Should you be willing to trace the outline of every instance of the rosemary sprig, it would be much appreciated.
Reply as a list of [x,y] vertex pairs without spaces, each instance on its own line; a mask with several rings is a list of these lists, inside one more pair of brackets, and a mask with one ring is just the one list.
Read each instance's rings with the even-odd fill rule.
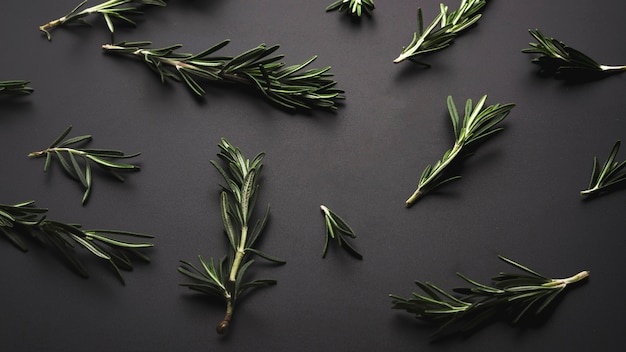
[[345,250],[357,259],[363,259],[363,256],[355,250],[353,246],[349,243],[346,237],[357,238],[353,230],[340,216],[322,204],[320,207],[325,217],[325,227],[326,237],[322,255],[322,258],[326,256],[329,241],[336,238],[339,246],[345,248]]
[[9,80],[5,81],[0,81],[0,94],[13,95],[27,95],[33,93],[33,88],[26,85],[31,82],[24,80]]
[[409,207],[420,198],[435,188],[453,180],[461,179],[461,176],[446,177],[444,172],[449,165],[470,145],[485,138],[502,129],[503,128],[493,128],[504,119],[515,105],[511,103],[491,105],[487,107],[483,107],[488,95],[484,95],[474,107],[471,98],[467,100],[465,106],[465,113],[462,125],[460,125],[460,118],[453,100],[449,95],[447,99],[447,104],[452,123],[454,133],[456,140],[454,146],[445,152],[443,157],[433,165],[428,165],[421,174],[416,191],[406,200],[406,206]]
[[535,54],[539,54],[540,56],[533,58],[532,62],[541,66],[541,72],[558,76],[562,76],[579,71],[603,74],[617,73],[626,71],[626,65],[622,66],[610,66],[600,64],[585,54],[569,46],[557,39],[545,36],[541,31],[536,29],[528,31],[537,41],[537,43],[529,43],[530,47],[522,50],[523,53]]
[[371,16],[375,8],[374,1],[372,0],[337,0],[331,4],[326,8],[326,12],[333,11],[337,11],[342,12],[346,10],[349,15],[360,17],[364,12],[367,16]]
[[[167,6],[164,0],[110,0],[88,8],[82,8],[88,2],[85,0],[80,3],[66,15],[40,26],[39,29],[46,34],[48,40],[51,41],[51,35],[49,31],[59,26],[65,25],[67,23],[74,23],[87,24],[84,18],[94,13],[102,15],[111,34],[114,35],[114,27],[113,20],[119,20],[133,25],[137,24],[127,16],[133,15],[139,15],[143,13],[137,10],[139,5],[144,5]],[[121,7],[127,4],[130,6]]]
[[177,270],[194,282],[181,284],[193,290],[224,299],[226,303],[226,312],[224,317],[215,330],[221,334],[226,332],[230,324],[236,302],[240,296],[250,289],[277,284],[275,280],[267,279],[258,279],[245,282],[244,277],[247,270],[255,261],[249,257],[256,255],[276,263],[285,264],[284,260],[276,258],[258,250],[254,246],[265,226],[269,216],[270,207],[268,206],[262,219],[258,219],[252,228],[250,220],[257,199],[259,186],[258,179],[263,165],[262,161],[264,154],[260,153],[251,161],[245,158],[239,149],[223,138],[219,146],[221,150],[218,156],[225,163],[226,167],[221,166],[213,160],[211,162],[223,177],[227,185],[222,187],[220,198],[220,206],[223,225],[230,244],[228,255],[222,258],[216,266],[213,257],[208,263],[199,255],[200,268],[187,261],[181,260],[182,265]]
[[620,147],[620,141],[618,140],[615,144],[603,166],[600,167],[597,157],[594,157],[591,179],[587,188],[579,193],[584,196],[596,195],[603,191],[609,190],[608,188],[626,180],[626,160],[618,163],[615,159]]
[[532,313],[538,315],[542,313],[566,287],[589,277],[589,271],[583,271],[570,277],[561,279],[552,279],[503,256],[499,256],[500,259],[522,271],[524,273],[506,273],[502,272],[492,279],[494,283],[492,287],[479,283],[457,272],[457,276],[473,286],[468,288],[457,288],[453,291],[463,296],[458,298],[432,283],[416,281],[417,286],[426,294],[414,293],[410,299],[391,294],[393,308],[405,310],[410,313],[415,314],[416,318],[439,326],[438,330],[434,333],[433,338],[438,338],[454,329],[458,328],[462,332],[469,332],[499,314],[503,314],[515,323]]
[[[71,124],[44,150],[29,153],[28,157],[46,157],[44,165],[44,173],[48,170],[53,155],[57,157],[62,167],[70,177],[81,184],[85,190],[82,200],[83,205],[86,202],[90,194],[92,186],[92,173],[91,162],[107,171],[121,182],[125,179],[119,173],[119,171],[137,171],[141,168],[136,165],[122,163],[112,160],[132,158],[141,154],[139,153],[125,155],[122,151],[110,149],[100,149],[72,148],[71,145],[91,141],[92,135],[82,135],[62,140],[68,135],[72,128]],[[83,163],[78,162],[81,158]]]
[[106,52],[130,55],[140,58],[160,76],[162,83],[167,78],[183,82],[199,97],[206,93],[195,78],[235,83],[256,89],[272,102],[289,109],[309,109],[314,107],[335,110],[335,100],[343,99],[342,90],[335,88],[336,82],[330,79],[333,75],[330,71],[330,66],[319,69],[302,70],[317,58],[314,56],[299,65],[287,66],[279,61],[285,56],[281,55],[270,57],[279,47],[278,45],[268,47],[263,44],[233,57],[225,56],[209,56],[228,44],[230,40],[225,40],[197,54],[179,53],[175,52],[183,46],[179,44],[156,49],[149,48],[150,42],[124,42],[117,44],[107,44],[102,46]]
[[151,238],[154,236],[133,232],[116,230],[82,229],[80,225],[50,220],[46,219],[47,208],[34,207],[34,200],[11,205],[0,204],[0,233],[4,234],[15,246],[23,251],[27,251],[27,247],[23,237],[29,235],[36,238],[46,245],[51,246],[62,255],[76,272],[83,277],[88,277],[88,273],[75,251],[76,246],[82,247],[95,256],[110,263],[123,285],[125,283],[120,270],[132,271],[133,267],[129,254],[135,256],[149,263],[149,258],[139,250],[152,247],[153,243],[143,242],[131,242],[117,237]]
[[[418,8],[417,13],[418,31],[414,33],[413,39],[408,46],[404,47],[400,55],[393,61],[398,64],[406,59],[430,68],[430,65],[417,60],[417,56],[441,50],[447,47],[451,44],[458,34],[476,23],[483,14],[478,13],[482,7],[486,4],[486,0],[462,0],[459,8],[455,11],[448,12],[448,6],[440,3],[440,12],[428,27],[424,30],[423,26],[422,9]],[[441,28],[436,29],[437,25]]]

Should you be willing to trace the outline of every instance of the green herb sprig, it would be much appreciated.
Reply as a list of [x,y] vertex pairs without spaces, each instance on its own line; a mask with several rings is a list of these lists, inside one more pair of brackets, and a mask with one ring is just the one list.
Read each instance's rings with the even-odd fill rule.
[[355,238],[357,237],[351,227],[337,214],[322,204],[320,207],[325,217],[325,227],[326,237],[322,255],[322,257],[325,257],[327,252],[329,241],[336,238],[339,246],[343,248],[354,257],[358,259],[363,259],[363,256],[357,251],[354,248],[349,242],[346,237]]
[[529,43],[530,47],[522,50],[523,53],[534,54],[539,54],[539,56],[532,59],[533,63],[540,65],[542,73],[553,74],[558,77],[565,77],[569,74],[580,72],[586,72],[604,74],[608,74],[622,72],[626,71],[626,65],[622,66],[613,66],[603,65],[599,63],[585,54],[569,46],[557,39],[545,36],[540,30],[536,29],[528,31],[537,41],[537,43]]
[[[405,60],[409,60],[427,67],[431,66],[416,59],[421,55],[441,50],[449,46],[457,36],[461,32],[465,30],[474,24],[481,18],[482,14],[478,13],[487,2],[484,0],[462,0],[459,8],[455,11],[448,12],[448,6],[440,3],[440,12],[425,30],[423,26],[422,9],[418,8],[417,15],[418,31],[414,33],[413,39],[408,46],[404,47],[401,53],[394,61],[394,63],[399,63]],[[441,28],[436,29],[437,25]]]
[[469,146],[503,129],[494,127],[506,117],[515,105],[511,103],[490,105],[491,106],[484,107],[488,95],[484,95],[474,106],[471,99],[467,100],[465,106],[465,113],[461,126],[461,121],[452,97],[448,95],[447,104],[452,123],[454,133],[456,140],[454,146],[445,152],[443,157],[433,165],[428,165],[423,171],[420,177],[417,188],[413,194],[406,200],[406,206],[409,207],[415,202],[433,189],[451,181],[458,180],[462,176],[457,176],[447,177],[444,172],[450,164],[460,156],[463,156],[462,152]]
[[331,4],[326,8],[326,12],[333,11],[337,11],[342,12],[347,10],[348,14],[359,17],[364,13],[368,16],[371,16],[375,8],[374,1],[372,0],[337,0]]
[[405,298],[391,294],[393,308],[404,310],[415,315],[416,318],[439,326],[438,330],[431,336],[435,339],[442,337],[447,333],[456,332],[469,332],[477,328],[482,324],[502,313],[515,324],[523,318],[532,314],[538,315],[545,311],[547,307],[553,303],[555,298],[569,286],[588,277],[590,271],[583,271],[570,277],[561,279],[552,279],[503,256],[499,256],[500,259],[522,271],[522,273],[506,273],[502,272],[492,279],[494,283],[492,287],[479,283],[457,272],[457,275],[472,286],[467,288],[457,288],[452,291],[463,296],[458,297],[429,282],[415,282],[424,294],[414,292],[410,298]]
[[[139,153],[125,155],[122,151],[110,149],[101,149],[73,148],[69,146],[90,141],[93,137],[90,135],[82,135],[62,140],[68,135],[72,128],[71,124],[44,150],[29,153],[28,157],[41,157],[45,156],[44,173],[48,170],[53,155],[56,156],[63,168],[70,177],[76,181],[81,183],[85,190],[81,203],[85,204],[91,192],[93,180],[91,162],[107,171],[122,183],[125,179],[120,175],[119,171],[136,171],[141,170],[139,166],[130,164],[122,163],[112,160],[133,158],[141,154]],[[82,163],[78,161],[82,159]]]
[[[46,34],[48,41],[52,40],[50,30],[68,23],[73,23],[88,24],[84,18],[94,13],[102,15],[111,34],[114,35],[114,27],[113,20],[118,20],[133,25],[137,24],[127,16],[143,14],[137,9],[141,5],[152,5],[165,7],[167,5],[165,1],[161,0],[110,0],[91,7],[83,8],[87,1],[85,0],[80,3],[66,15],[40,26],[39,29]],[[121,7],[128,4],[129,6]]]
[[162,83],[167,78],[183,82],[198,96],[204,95],[205,91],[195,79],[199,78],[211,81],[229,82],[256,89],[272,102],[291,110],[318,108],[336,110],[336,100],[343,99],[342,90],[335,88],[336,82],[330,79],[333,75],[330,71],[330,66],[319,69],[302,70],[317,58],[314,56],[299,65],[287,66],[281,62],[283,55],[271,56],[279,47],[278,45],[268,47],[263,44],[233,57],[227,56],[209,56],[229,44],[229,40],[225,40],[197,54],[179,53],[175,52],[183,46],[179,44],[161,48],[149,48],[150,42],[127,42],[103,45],[103,49],[107,52],[134,56],[140,58],[160,76]]
[[190,262],[182,260],[178,271],[194,282],[181,284],[181,285],[206,294],[224,299],[226,303],[226,312],[224,318],[218,325],[216,329],[219,334],[225,333],[229,327],[237,300],[248,290],[276,284],[276,280],[266,279],[258,279],[250,281],[244,281],[246,272],[255,261],[249,257],[255,255],[276,263],[285,264],[284,260],[275,257],[253,248],[265,226],[269,216],[270,207],[268,206],[262,219],[257,220],[252,228],[250,219],[254,210],[259,188],[258,180],[262,167],[263,152],[259,154],[251,161],[244,157],[240,150],[223,138],[219,146],[221,150],[218,155],[227,166],[223,167],[214,161],[210,161],[224,178],[226,185],[222,187],[220,198],[220,207],[223,224],[230,246],[228,254],[221,259],[217,265],[212,257],[208,263],[199,255],[200,267],[196,266]]
[[96,257],[109,263],[113,268],[121,283],[125,283],[120,270],[132,271],[133,267],[130,257],[135,256],[147,262],[151,260],[139,250],[154,246],[150,242],[131,242],[121,238],[150,238],[154,236],[133,232],[116,230],[84,229],[78,224],[72,224],[46,219],[48,209],[33,206],[35,201],[27,201],[19,204],[0,204],[0,233],[4,234],[16,247],[23,251],[28,251],[24,236],[33,236],[43,243],[53,248],[66,259],[69,264],[79,275],[86,278],[88,274],[76,252],[75,248],[83,248]]
[[11,95],[27,95],[32,93],[35,90],[27,85],[31,82],[24,80],[8,80],[6,81],[0,81],[0,94]]
[[584,190],[580,192],[581,195],[586,196],[596,195],[604,191],[606,191],[611,187],[616,185],[619,183],[626,181],[626,160],[619,162],[615,161],[615,159],[620,147],[620,141],[617,141],[611,151],[607,159],[601,168],[596,156],[594,159],[592,173],[588,187]]

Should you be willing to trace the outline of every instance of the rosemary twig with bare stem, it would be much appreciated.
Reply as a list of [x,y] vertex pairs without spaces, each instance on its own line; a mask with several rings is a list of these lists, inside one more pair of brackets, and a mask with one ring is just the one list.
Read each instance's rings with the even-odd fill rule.
[[115,230],[90,230],[84,229],[78,224],[67,223],[46,219],[48,208],[34,207],[34,201],[28,201],[17,204],[0,204],[0,233],[18,248],[23,251],[29,250],[23,236],[31,236],[36,238],[44,244],[53,248],[64,257],[74,270],[82,277],[88,277],[88,273],[76,253],[76,246],[83,248],[96,257],[106,261],[111,265],[123,285],[125,283],[120,270],[132,271],[133,267],[132,262],[129,256],[135,256],[149,263],[149,258],[139,250],[153,247],[153,243],[143,242],[131,242],[123,238],[152,238],[153,236],[134,232]]
[[607,159],[601,168],[597,158],[598,157],[594,157],[592,173],[588,187],[580,192],[581,195],[586,196],[596,195],[606,191],[618,184],[622,184],[626,179],[626,160],[620,162],[614,161],[620,148],[620,141],[617,141],[611,151]]
[[218,155],[226,165],[222,167],[216,161],[210,161],[223,177],[226,184],[222,186],[222,191],[220,197],[220,207],[223,225],[229,241],[229,251],[216,265],[213,257],[207,263],[202,256],[198,256],[201,267],[197,266],[188,261],[181,260],[182,265],[178,268],[179,272],[189,278],[193,282],[180,284],[194,290],[223,299],[226,304],[226,313],[216,329],[219,334],[224,334],[229,328],[236,303],[241,296],[250,289],[277,284],[275,280],[267,279],[257,279],[250,281],[245,281],[246,270],[255,262],[250,257],[255,255],[279,264],[285,264],[284,260],[269,255],[253,247],[264,229],[269,216],[269,204],[262,219],[257,220],[253,227],[250,219],[254,210],[259,188],[258,180],[262,167],[263,152],[259,154],[252,160],[246,159],[238,148],[229,143],[226,139],[222,139],[219,146],[221,151]]
[[204,95],[205,91],[196,80],[198,78],[210,81],[228,82],[255,89],[272,102],[289,110],[318,108],[336,110],[336,100],[343,99],[342,90],[335,88],[337,82],[331,80],[330,66],[319,69],[303,69],[315,60],[316,55],[298,65],[288,66],[281,62],[283,55],[270,56],[280,47],[276,45],[268,47],[263,44],[233,57],[227,56],[210,56],[225,46],[231,41],[225,40],[197,54],[175,52],[183,46],[178,44],[161,48],[150,48],[151,42],[124,42],[116,44],[106,44],[101,47],[107,52],[133,56],[141,59],[160,76],[162,83],[167,78],[183,82],[198,96]]
[[[84,18],[94,13],[102,15],[111,34],[114,35],[114,27],[113,20],[118,20],[133,25],[137,24],[127,16],[132,15],[139,15],[143,13],[138,10],[138,6],[145,5],[166,6],[165,0],[110,0],[90,7],[82,8],[88,2],[85,0],[80,3],[66,15],[51,21],[39,27],[40,31],[45,33],[50,42],[51,36],[50,30],[68,23],[73,23],[88,24]],[[129,6],[121,7],[128,4]]]
[[476,329],[489,320],[503,314],[515,324],[523,318],[532,315],[538,315],[545,311],[564,290],[571,285],[585,279],[589,276],[589,271],[582,271],[570,277],[559,279],[552,279],[514,261],[502,256],[498,256],[501,260],[517,268],[523,273],[507,273],[501,272],[493,278],[494,286],[489,286],[475,281],[460,273],[456,274],[473,287],[456,288],[452,291],[462,296],[458,297],[431,283],[416,281],[415,283],[424,293],[413,293],[411,298],[406,298],[391,294],[393,309],[401,309],[413,314],[416,318],[438,326],[438,330],[432,335],[433,339],[442,338],[446,333],[459,332],[469,332]]

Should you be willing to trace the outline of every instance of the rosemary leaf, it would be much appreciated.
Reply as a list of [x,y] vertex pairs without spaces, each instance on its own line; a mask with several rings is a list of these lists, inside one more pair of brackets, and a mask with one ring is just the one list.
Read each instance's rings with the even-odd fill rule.
[[426,294],[413,293],[410,299],[391,294],[393,309],[401,309],[413,314],[419,319],[439,327],[432,337],[436,339],[455,332],[470,332],[496,316],[504,316],[514,324],[531,314],[538,315],[554,302],[554,299],[570,285],[585,279],[589,276],[589,271],[583,271],[570,277],[561,279],[551,279],[508,258],[499,255],[500,259],[522,271],[524,273],[506,273],[502,272],[492,278],[493,286],[485,285],[471,279],[459,273],[456,274],[472,287],[455,288],[453,291],[461,296],[457,297],[432,283],[416,281],[417,286]]
[[[64,139],[68,135],[72,128],[71,124],[44,150],[29,153],[28,157],[46,157],[44,168],[45,173],[48,169],[52,155],[56,156],[66,173],[72,178],[80,183],[85,189],[81,203],[85,204],[90,194],[93,182],[91,164],[92,163],[107,171],[114,177],[123,182],[124,178],[116,172],[119,171],[137,171],[141,168],[136,165],[123,163],[112,160],[132,158],[140,155],[140,153],[126,154],[118,150],[106,149],[73,148],[69,146],[81,143],[91,141],[92,135],[85,135]],[[69,157],[69,162],[67,161],[65,156]]]
[[[462,0],[457,10],[448,12],[448,6],[440,3],[440,12],[426,29],[423,28],[423,18],[421,8],[418,8],[417,15],[418,31],[414,33],[413,38],[409,45],[403,48],[402,52],[394,61],[394,63],[399,63],[405,60],[409,60],[427,67],[431,66],[416,59],[421,55],[441,50],[449,46],[454,40],[458,34],[475,24],[483,14],[478,13],[486,5],[486,0]],[[440,29],[436,29],[438,25]]]
[[344,98],[342,90],[335,88],[336,82],[331,79],[330,66],[319,69],[304,69],[317,58],[314,56],[300,65],[286,66],[282,61],[283,55],[271,56],[279,47],[278,45],[267,47],[265,43],[233,57],[227,56],[210,56],[228,44],[230,40],[225,40],[197,54],[174,52],[183,46],[178,44],[162,48],[149,48],[150,42],[124,42],[116,44],[106,44],[101,47],[106,52],[133,56],[141,59],[160,76],[162,83],[167,78],[182,82],[198,96],[203,96],[205,92],[196,79],[200,79],[216,82],[227,82],[255,89],[271,102],[289,110],[318,108],[332,110],[337,108],[336,101]]
[[[130,15],[139,15],[143,13],[138,11],[138,7],[142,5],[167,6],[166,2],[162,0],[110,0],[91,7],[84,8],[88,0],[84,0],[68,13],[66,15],[51,21],[39,27],[40,31],[45,33],[50,42],[51,36],[50,30],[69,23],[74,23],[87,24],[84,18],[94,13],[102,15],[109,30],[112,36],[114,33],[114,26],[113,21],[114,19],[128,24],[135,25],[135,22],[128,17]],[[124,7],[121,6],[129,4]]]
[[29,95],[34,91],[32,87],[26,86],[31,82],[24,80],[9,80],[5,81],[0,81],[0,94],[9,95]]
[[614,161],[619,150],[620,146],[620,141],[617,141],[609,154],[609,156],[601,168],[596,157],[595,156],[593,165],[591,178],[587,189],[580,192],[581,195],[588,196],[597,195],[610,189],[626,180],[626,160],[621,162]]
[[113,268],[121,283],[125,283],[120,270],[132,270],[133,268],[129,255],[134,255],[145,261],[150,259],[139,251],[154,246],[148,242],[134,242],[120,239],[121,237],[132,238],[150,238],[154,236],[129,231],[92,229],[82,229],[81,225],[65,223],[47,219],[46,215],[49,209],[34,207],[34,201],[28,201],[17,204],[0,204],[0,233],[4,234],[6,238],[22,251],[27,251],[27,247],[23,237],[35,237],[41,242],[54,248],[62,255],[78,274],[84,277],[89,277],[75,250],[77,244],[95,256],[109,263]]
[[197,256],[201,266],[195,265],[188,261],[181,260],[182,265],[177,270],[193,282],[180,284],[190,289],[223,299],[226,303],[226,314],[216,329],[219,334],[223,334],[228,330],[238,298],[251,289],[277,284],[275,280],[261,279],[245,281],[245,273],[255,261],[250,257],[255,255],[267,260],[283,265],[285,261],[260,251],[254,247],[256,241],[263,230],[269,216],[269,204],[262,219],[257,220],[256,224],[250,232],[250,219],[252,215],[259,188],[258,179],[263,166],[262,161],[264,154],[260,153],[251,161],[245,158],[239,149],[222,137],[218,157],[225,163],[225,168],[215,161],[211,161],[226,182],[220,195],[220,206],[222,219],[225,231],[229,241],[229,252],[216,264],[212,257],[207,263],[202,256]]
[[494,127],[506,118],[515,105],[511,103],[503,104],[497,104],[484,107],[488,95],[484,95],[474,106],[471,99],[467,100],[465,106],[465,114],[461,125],[460,118],[452,97],[448,95],[447,104],[452,123],[454,133],[456,140],[454,146],[445,152],[443,157],[433,165],[429,165],[425,168],[420,177],[417,188],[413,194],[406,200],[406,206],[409,207],[426,194],[432,190],[444,184],[461,178],[461,176],[447,176],[445,172],[448,166],[458,158],[463,156],[463,153],[468,146],[474,144],[474,142],[481,141],[502,129]]

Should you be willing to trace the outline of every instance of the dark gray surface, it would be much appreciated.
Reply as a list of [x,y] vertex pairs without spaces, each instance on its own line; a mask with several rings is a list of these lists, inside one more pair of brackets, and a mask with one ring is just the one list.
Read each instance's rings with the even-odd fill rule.
[[[539,77],[530,56],[519,53],[531,39],[528,28],[539,28],[607,64],[625,64],[625,1],[490,1],[480,22],[447,49],[428,58],[433,67],[427,71],[409,63],[391,63],[416,30],[415,12],[419,3],[428,22],[439,10],[437,1],[377,1],[373,18],[354,23],[342,14],[323,12],[329,1],[170,0],[168,8],[149,8],[136,29],[118,27],[117,40],[152,40],[157,47],[181,42],[186,52],[196,52],[228,37],[233,41],[223,52],[233,55],[262,43],[280,44],[288,65],[319,55],[313,67],[330,66],[347,98],[337,113],[290,114],[277,109],[255,95],[220,86],[207,86],[207,98],[198,102],[182,84],[164,83],[139,62],[103,54],[99,47],[110,38],[100,19],[93,26],[56,29],[50,44],[36,27],[69,11],[76,1],[4,1],[0,15],[1,42],[0,79],[31,79],[34,95],[0,101],[1,204],[34,199],[57,220],[154,234],[156,247],[150,252],[153,262],[125,275],[127,286],[122,288],[107,267],[84,255],[91,278],[85,281],[72,272],[52,252],[33,244],[25,255],[0,239],[0,282],[2,302],[0,349],[4,351],[258,351],[543,350],[613,350],[624,343],[623,256],[624,249],[624,190],[585,203],[577,193],[587,184],[594,155],[603,161],[616,140],[626,138],[625,75],[574,85]],[[176,285],[185,280],[176,270],[179,260],[224,255],[226,246],[218,211],[219,176],[208,161],[217,157],[219,137],[226,137],[251,157],[261,151],[267,152],[259,204],[272,203],[271,219],[260,248],[289,261],[282,267],[259,265],[249,274],[277,279],[279,285],[254,292],[238,305],[230,335],[219,338],[213,330],[223,314],[223,306]],[[455,339],[438,345],[427,342],[432,329],[420,327],[408,313],[390,310],[389,292],[409,296],[415,279],[432,281],[447,289],[462,284],[454,275],[457,270],[483,282],[507,267],[496,258],[504,254],[553,277],[569,276],[585,268],[593,272],[587,283],[569,292],[542,326],[523,329],[497,322],[465,340]],[[464,164],[463,179],[426,198],[409,210],[403,207],[425,165],[435,162],[454,141],[444,99],[451,94],[459,104],[489,93],[488,103],[517,103],[500,134],[486,143]],[[88,206],[80,205],[82,190],[56,167],[43,175],[43,160],[28,160],[27,153],[42,148],[71,123],[75,134],[94,134],[93,146],[141,152],[142,172],[130,175],[124,185],[97,177]],[[325,204],[343,216],[358,233],[355,245],[365,257],[361,263],[333,247],[322,260],[323,222],[318,205]],[[454,9],[459,1],[447,2]]]

